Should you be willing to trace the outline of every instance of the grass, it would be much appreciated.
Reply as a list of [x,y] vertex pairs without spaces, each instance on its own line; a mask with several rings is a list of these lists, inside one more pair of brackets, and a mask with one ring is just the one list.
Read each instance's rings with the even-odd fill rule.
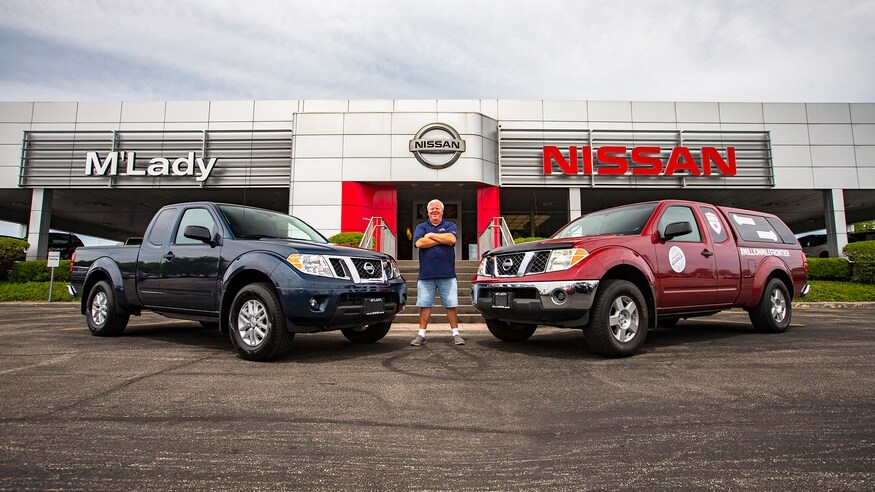
[[[812,288],[811,293],[799,301],[803,302],[875,302],[875,284],[862,284],[847,282],[809,280]],[[20,301],[25,302],[48,302],[50,282],[30,282],[24,283],[0,282],[0,302]],[[52,302],[74,302],[78,300],[70,296],[66,291],[66,282],[59,282],[55,281],[52,296]]]

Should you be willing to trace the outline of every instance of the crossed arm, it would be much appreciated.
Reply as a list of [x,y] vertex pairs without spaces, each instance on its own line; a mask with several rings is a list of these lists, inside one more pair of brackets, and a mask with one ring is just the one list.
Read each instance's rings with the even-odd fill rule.
[[445,245],[455,245],[456,241],[456,236],[452,233],[427,233],[415,242],[415,247],[422,249],[431,247],[442,244]]

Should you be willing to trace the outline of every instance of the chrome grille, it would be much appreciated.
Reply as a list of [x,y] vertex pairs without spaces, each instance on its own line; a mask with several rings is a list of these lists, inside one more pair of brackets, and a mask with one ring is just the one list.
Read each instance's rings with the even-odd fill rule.
[[343,278],[349,277],[344,268],[342,259],[337,258],[330,258],[330,263],[336,277]]
[[515,253],[513,254],[499,255],[495,257],[495,262],[496,276],[517,276],[525,255],[522,253]]
[[382,279],[383,277],[382,264],[379,259],[372,259],[352,258],[352,262],[357,273],[361,279],[365,280]]
[[547,263],[549,259],[550,255],[550,251],[540,251],[535,253],[530,261],[528,266],[527,273],[531,274],[538,273],[542,273],[546,271]]

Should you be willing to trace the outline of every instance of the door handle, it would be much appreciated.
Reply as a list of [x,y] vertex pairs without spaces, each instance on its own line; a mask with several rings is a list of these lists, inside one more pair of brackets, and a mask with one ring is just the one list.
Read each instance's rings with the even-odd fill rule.
[[701,253],[704,257],[708,258],[714,255],[714,253],[706,249],[701,252]]
[[171,252],[166,253],[163,257],[167,260],[171,260],[175,258],[175,255]]

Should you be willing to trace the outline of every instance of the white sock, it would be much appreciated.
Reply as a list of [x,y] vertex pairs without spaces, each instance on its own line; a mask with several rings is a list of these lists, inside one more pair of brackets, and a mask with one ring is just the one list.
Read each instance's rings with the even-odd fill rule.
[[459,336],[460,334],[459,329],[457,328],[453,328],[452,331],[452,336]]
[[426,337],[426,329],[419,329],[418,334],[420,336],[424,338]]

